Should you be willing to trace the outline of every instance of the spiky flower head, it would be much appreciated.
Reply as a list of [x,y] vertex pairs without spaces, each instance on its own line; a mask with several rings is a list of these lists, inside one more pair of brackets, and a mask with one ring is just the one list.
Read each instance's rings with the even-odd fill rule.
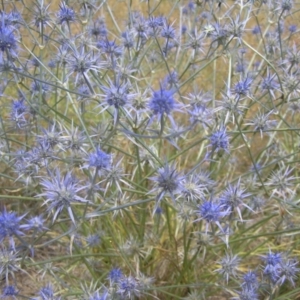
[[123,273],[120,268],[115,268],[111,269],[111,270],[108,275],[108,279],[109,279],[111,285],[116,283],[120,281],[119,280],[123,277]]
[[28,220],[26,224],[21,225],[21,227],[25,230],[34,230],[36,232],[41,232],[48,229],[44,226],[45,220],[41,217],[43,216],[34,216]]
[[159,90],[153,92],[152,97],[150,100],[149,105],[150,110],[152,111],[154,115],[158,115],[159,117],[165,114],[169,115],[172,111],[176,109],[176,103],[174,97],[173,99],[174,91],[172,90],[166,90],[161,85]]
[[182,182],[184,177],[179,173],[176,170],[176,168],[174,164],[171,165],[167,163],[165,165],[157,170],[158,174],[157,176],[149,178],[155,182],[155,188],[148,193],[151,193],[157,191],[158,191],[157,199],[158,203],[165,195],[170,195],[173,200],[175,201],[175,197],[174,196],[177,192],[181,190],[182,186]]
[[36,1],[35,5],[34,3],[34,8],[35,8],[33,13],[34,17],[34,25],[40,29],[40,32],[46,25],[51,26],[51,18],[49,13],[48,10],[50,6],[50,4],[44,6],[43,1]]
[[122,47],[118,45],[117,44],[115,41],[110,41],[106,38],[101,40],[97,43],[97,48],[101,49],[103,52],[109,55],[113,55],[116,57],[118,57],[122,55],[123,51]]
[[17,289],[14,285],[6,285],[2,290],[2,294],[0,298],[2,299],[6,299],[7,298],[11,299],[12,296],[12,299],[17,299],[16,296],[17,296],[19,291]]
[[2,242],[5,238],[9,238],[10,244],[10,245],[14,250],[15,248],[15,243],[13,237],[16,236],[22,236],[23,232],[21,230],[22,226],[21,228],[20,222],[24,216],[19,216],[14,212],[7,212],[5,208],[0,214],[0,242]]
[[90,202],[77,194],[86,187],[80,185],[76,178],[69,172],[63,177],[57,169],[56,173],[51,174],[50,179],[46,178],[41,180],[40,184],[44,187],[44,192],[37,196],[45,196],[46,198],[45,204],[48,205],[48,212],[53,212],[53,222],[57,219],[58,215],[64,210],[62,209],[67,209],[69,215],[71,220],[75,225],[75,220],[71,204],[76,203],[87,203]]
[[9,59],[12,54],[13,56],[15,55],[15,51],[17,48],[17,41],[15,37],[14,32],[15,28],[11,26],[9,26],[5,24],[3,19],[2,18],[2,22],[0,25],[0,49],[1,51],[6,53]]
[[131,276],[123,276],[118,282],[118,287],[117,292],[121,297],[121,299],[133,299],[140,296],[140,291],[139,284],[135,278]]
[[242,220],[242,216],[241,207],[243,207],[247,208],[252,211],[252,210],[246,203],[246,199],[250,197],[251,195],[250,193],[246,193],[246,190],[241,187],[240,180],[235,184],[229,184],[227,188],[225,190],[220,196],[220,202],[223,206],[224,204],[225,209],[229,209],[231,213],[236,209],[240,218],[240,220]]
[[221,127],[213,132],[210,137],[210,143],[213,153],[214,151],[219,152],[220,150],[229,153],[229,138],[225,127],[221,126],[223,127]]
[[219,222],[220,219],[228,214],[228,209],[227,212],[224,208],[224,205],[221,204],[216,202],[216,203],[212,201],[205,201],[200,205],[199,206],[197,212],[200,217],[200,218],[196,220],[202,220],[202,219],[208,222],[209,223],[213,222],[215,223]]
[[97,147],[96,152],[90,154],[88,160],[88,166],[91,167],[96,167],[98,170],[103,169],[109,169],[111,165],[111,155],[106,153],[99,148],[98,149]]
[[76,15],[73,9],[67,6],[65,2],[61,2],[61,3],[59,6],[60,9],[59,10],[57,14],[57,16],[58,24],[62,24],[66,23],[69,24],[70,22],[74,22],[76,19]]
[[119,117],[120,110],[124,110],[127,111],[127,107],[130,106],[131,108],[131,101],[135,96],[134,94],[130,93],[130,86],[129,82],[125,82],[119,78],[122,76],[119,75],[119,77],[116,81],[117,82],[113,82],[109,80],[109,85],[108,87],[104,86],[102,86],[102,90],[104,91],[104,97],[105,101],[106,102],[99,104],[105,108],[99,112],[102,114],[103,110],[107,110],[110,106],[114,108],[114,124],[115,126],[117,122]]
[[266,264],[263,271],[264,276],[268,278],[272,283],[276,283],[278,279],[279,281],[281,271],[282,255],[282,253],[274,252],[273,253],[270,249],[269,252],[267,255],[263,256],[263,260],[264,260]]
[[54,294],[54,290],[51,284],[48,284],[44,286],[39,290],[39,296],[40,296],[42,300],[50,300],[48,299],[54,300],[58,300],[62,299],[60,297],[56,297]]
[[277,10],[284,12],[286,11],[290,11],[293,7],[294,1],[292,0],[277,0],[276,3],[278,7]]
[[253,80],[251,77],[247,76],[246,77],[241,79],[241,80],[237,82],[232,90],[232,93],[235,94],[238,99],[239,99],[243,96],[249,96],[251,91],[251,86],[253,82]]
[[10,276],[14,278],[14,273],[19,271],[26,272],[21,269],[19,265],[19,262],[22,258],[18,256],[18,252],[17,252],[13,250],[7,250],[6,248],[2,247],[0,249],[0,273],[3,279],[4,276],[6,280],[6,284],[8,284],[9,280],[9,276]]
[[230,276],[237,277],[238,274],[237,273],[239,264],[241,259],[236,255],[231,255],[233,254],[226,253],[226,256],[224,257],[218,262],[221,266],[220,268],[215,271],[219,273],[223,276],[226,281],[226,283],[228,283]]
[[258,282],[257,275],[256,273],[252,271],[248,271],[243,277],[244,281],[242,285],[244,287],[248,289],[253,288],[257,288],[259,284]]

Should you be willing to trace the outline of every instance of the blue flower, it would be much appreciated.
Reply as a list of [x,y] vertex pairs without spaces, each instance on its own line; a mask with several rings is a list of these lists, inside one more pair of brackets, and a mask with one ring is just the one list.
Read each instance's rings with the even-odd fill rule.
[[13,236],[20,236],[24,233],[20,230],[21,228],[20,222],[24,216],[19,216],[14,212],[7,212],[5,208],[0,215],[0,242],[2,242],[7,236],[10,240],[10,244],[13,249],[15,248],[15,244],[14,241]]
[[231,298],[234,300],[259,300],[259,296],[256,288],[253,287],[249,288],[244,287],[241,292],[238,292],[239,297]]
[[241,79],[240,81],[236,83],[232,91],[234,95],[235,93],[238,98],[239,98],[242,96],[247,96],[250,94],[250,90],[253,79],[247,76],[245,79]]
[[150,101],[149,106],[153,113],[160,116],[164,114],[170,114],[172,110],[174,110],[176,106],[175,101],[173,97],[174,92],[171,90],[166,90],[161,87],[160,90],[156,91],[153,92],[153,95]]
[[39,292],[39,296],[40,296],[42,300],[50,300],[48,299],[55,300],[59,300],[62,298],[54,296],[54,292],[53,288],[51,284],[47,284],[47,285],[41,288]]
[[261,31],[260,26],[257,26],[257,25],[253,27],[252,32],[254,35],[259,34]]
[[14,26],[16,27],[23,21],[22,18],[21,14],[15,9],[14,8],[11,12],[7,13],[3,11],[0,12],[0,19],[2,19],[4,24],[7,26]]
[[117,292],[122,298],[123,299],[132,299],[140,296],[139,283],[131,276],[125,277],[125,276],[121,278],[118,283],[118,288]]
[[110,41],[106,38],[107,39],[101,40],[96,44],[97,48],[101,49],[104,53],[118,57],[122,55],[123,51],[121,46],[117,45],[115,41]]
[[76,17],[76,15],[73,9],[68,7],[64,2],[63,2],[59,5],[60,9],[57,14],[58,24],[68,23],[71,22],[75,21]]
[[286,11],[290,11],[292,9],[293,5],[293,0],[278,0],[276,1],[278,6],[281,6],[277,8],[279,9],[277,10],[282,10],[282,12]]
[[288,29],[290,33],[295,33],[297,30],[297,25],[293,24],[289,26]]
[[218,262],[221,266],[222,267],[218,269],[215,271],[223,275],[224,279],[225,279],[227,284],[228,284],[229,278],[230,276],[237,277],[237,273],[239,264],[241,260],[237,255],[234,255],[226,253],[226,256],[224,257],[219,261]]
[[271,265],[274,266],[281,263],[282,261],[282,254],[280,253],[274,253],[270,250],[268,254],[265,256],[263,256],[264,259],[267,265]]
[[206,225],[206,233],[208,230],[208,226],[213,223],[217,225],[222,232],[223,232],[222,226],[221,226],[220,222],[222,218],[226,216],[229,212],[229,210],[225,208],[224,207],[223,205],[217,202],[209,201],[205,200],[201,205],[199,205],[197,211],[196,209],[196,213],[200,217],[193,222],[196,222],[201,220],[205,220],[207,222]]
[[225,127],[219,127],[221,128],[217,130],[211,134],[210,139],[210,143],[212,150],[213,151],[217,151],[223,150],[229,153],[229,138],[227,134],[226,129]]
[[16,299],[15,295],[16,296],[18,295],[18,291],[15,286],[11,285],[7,285],[6,287],[5,285],[2,291],[2,294],[0,298],[2,299],[6,299],[6,297],[10,299],[12,299],[9,297],[14,297],[12,298]]
[[106,37],[108,32],[106,26],[105,21],[103,19],[99,19],[94,22],[93,21],[93,25],[89,27],[89,32],[91,35],[97,37],[95,38],[102,37]]
[[266,91],[270,93],[271,94],[274,99],[275,97],[274,91],[279,90],[280,87],[277,81],[276,80],[276,74],[270,74],[269,70],[267,68],[267,73],[266,77],[263,78],[261,83],[261,87],[262,91]]
[[133,33],[129,31],[125,31],[124,33],[123,31],[121,35],[122,39],[122,43],[125,48],[128,49],[132,48],[134,45],[134,40],[132,34]]
[[300,269],[297,267],[298,263],[299,263],[297,259],[293,258],[291,259],[286,259],[282,260],[281,264],[281,271],[280,278],[278,282],[281,286],[287,279],[295,288],[295,284],[294,280],[297,279],[297,273],[299,273]]
[[24,98],[22,98],[19,100],[13,101],[11,107],[11,114],[14,115],[20,115],[24,114],[27,110],[27,107],[25,103],[23,102],[25,101]]
[[252,195],[250,193],[246,193],[245,190],[240,187],[240,178],[238,182],[238,183],[234,185],[230,184],[228,186],[224,192],[220,195],[220,203],[227,209],[232,213],[234,209],[236,209],[240,218],[241,221],[242,219],[242,213],[240,207],[241,206],[242,206],[252,211],[252,210],[244,201]]
[[126,107],[131,105],[130,101],[134,98],[135,95],[130,93],[129,88],[129,83],[127,82],[122,82],[118,79],[116,83],[109,81],[109,87],[103,86],[102,87],[103,92],[104,90],[105,103],[100,104],[103,106],[106,106],[100,113],[104,110],[105,110],[112,106],[114,107],[114,124],[115,126],[117,122],[119,117],[119,111],[121,108],[127,111]]
[[109,272],[108,277],[108,278],[110,282],[110,284],[113,284],[119,282],[119,281],[123,276],[123,274],[120,268],[114,268]]
[[58,215],[64,210],[62,209],[67,209],[69,215],[73,223],[75,224],[75,220],[71,204],[76,203],[88,203],[89,201],[79,196],[78,193],[86,187],[79,185],[79,183],[74,176],[72,176],[71,172],[67,173],[63,178],[58,170],[55,174],[51,174],[50,179],[43,179],[40,183],[44,188],[44,192],[37,196],[44,196],[47,198],[45,202],[48,206],[48,210],[49,212],[53,211],[54,215],[53,218],[53,222],[57,219]]
[[8,26],[4,24],[4,21],[2,21],[2,23],[0,26],[0,49],[2,52],[6,52],[8,54],[15,54],[14,50],[17,48],[17,41],[14,35],[14,27]]
[[169,165],[167,162],[163,167],[158,169],[158,175],[150,178],[151,180],[155,181],[155,188],[148,193],[151,193],[157,190],[158,190],[158,194],[157,199],[158,203],[165,195],[170,195],[173,201],[175,201],[175,196],[173,196],[183,188],[182,182],[184,177],[180,175],[181,174],[176,171],[175,165]]
[[160,31],[162,26],[164,25],[164,21],[163,17],[158,17],[150,16],[147,22],[148,28],[148,34],[151,36],[156,36],[156,34]]
[[152,97],[149,102],[148,106],[150,110],[151,110],[153,114],[152,118],[157,116],[160,121],[164,115],[167,115],[170,120],[175,127],[175,123],[173,119],[170,115],[172,111],[180,111],[181,105],[177,104],[173,96],[175,91],[171,90],[167,90],[161,86],[159,90],[153,92]]
[[167,39],[167,40],[170,39],[175,39],[176,35],[176,32],[173,26],[170,24],[166,22],[164,22],[164,25],[161,32],[161,36]]
[[219,203],[215,203],[211,201],[204,201],[198,208],[197,214],[198,213],[200,217],[198,220],[202,220],[201,219],[205,220],[210,223],[210,222],[214,222],[215,223],[220,221],[220,219],[224,217],[228,212],[229,211],[224,211],[224,206]]
[[250,289],[252,288],[257,289],[258,285],[257,275],[256,273],[252,271],[248,271],[243,277],[244,281],[242,285],[244,289]]
[[45,220],[40,216],[37,216],[33,217],[27,221],[27,224],[24,224],[20,226],[25,230],[32,230],[41,232],[48,229],[44,225]]
[[35,4],[35,11],[33,12],[34,18],[34,22],[35,26],[39,28],[40,30],[47,25],[50,26],[51,26],[51,22],[50,24],[51,19],[48,9],[50,7],[50,3],[46,6],[43,5],[43,2],[38,2],[38,0]]
[[93,234],[89,235],[86,239],[86,240],[88,247],[94,247],[98,246],[101,242],[101,240],[99,234]]
[[282,254],[280,253],[274,253],[270,250],[268,254],[265,256],[263,256],[263,258],[266,263],[263,273],[272,283],[276,283],[278,279],[279,280],[281,272]]
[[178,75],[176,71],[173,71],[169,73],[166,77],[164,81],[171,87],[174,85],[175,85],[179,82]]

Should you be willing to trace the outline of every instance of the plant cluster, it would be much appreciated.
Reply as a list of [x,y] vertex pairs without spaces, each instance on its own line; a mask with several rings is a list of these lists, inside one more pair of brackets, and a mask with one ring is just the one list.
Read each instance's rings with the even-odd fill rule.
[[168,299],[208,299],[212,296],[229,299],[298,299],[300,295],[299,280],[299,191],[300,101],[299,3],[291,0],[239,0],[153,1],[67,0],[60,2],[41,0],[30,1],[22,0],[14,4],[1,0],[0,29],[0,250],[1,299],[81,299],[85,300]]

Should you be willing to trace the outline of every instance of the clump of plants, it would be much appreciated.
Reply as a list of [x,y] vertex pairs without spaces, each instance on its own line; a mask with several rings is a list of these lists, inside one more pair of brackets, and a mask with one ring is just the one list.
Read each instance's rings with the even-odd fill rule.
[[299,166],[300,60],[298,18],[300,5],[293,0],[239,1],[131,1],[90,0],[70,1],[22,0],[15,3],[1,1],[0,26],[0,242],[1,299],[83,299],[87,300],[156,299],[263,299],[296,299],[300,298],[299,279]]

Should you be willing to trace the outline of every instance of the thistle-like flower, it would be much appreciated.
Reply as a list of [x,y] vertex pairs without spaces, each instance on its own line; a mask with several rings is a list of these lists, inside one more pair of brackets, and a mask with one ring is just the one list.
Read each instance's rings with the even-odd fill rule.
[[5,277],[7,286],[9,281],[9,276],[13,277],[14,279],[14,273],[19,271],[26,272],[21,269],[19,265],[19,261],[21,260],[21,257],[18,257],[18,253],[12,250],[8,250],[5,248],[0,248],[0,272],[1,276]]
[[250,193],[246,193],[245,189],[240,188],[240,179],[236,185],[229,184],[225,191],[221,194],[220,198],[220,202],[223,206],[224,204],[225,209],[229,209],[230,213],[231,213],[236,209],[240,218],[241,221],[242,219],[242,213],[240,208],[243,207],[247,208],[252,211],[252,210],[245,202],[246,199],[252,195]]
[[20,236],[24,235],[22,231],[21,232],[22,226],[21,224],[20,226],[20,221],[23,219],[24,215],[23,216],[19,216],[14,212],[7,212],[5,208],[0,214],[0,243],[1,241],[2,243],[5,238],[9,238],[9,240],[11,248],[15,250],[15,247],[14,236]]
[[95,167],[99,170],[104,169],[109,169],[111,165],[111,161],[112,159],[111,155],[106,153],[99,148],[98,149],[97,147],[96,152],[90,154],[88,158],[88,166],[91,167]]
[[126,277],[127,276],[123,276],[118,282],[118,285],[117,292],[121,297],[121,299],[132,299],[136,297],[140,297],[140,289],[139,284],[134,277],[130,276]]
[[61,176],[60,171],[56,171],[56,173],[51,175],[50,179],[46,178],[41,180],[40,184],[44,187],[44,192],[37,196],[45,196],[46,198],[45,204],[48,205],[48,212],[53,212],[53,222],[57,219],[58,215],[65,209],[67,209],[70,218],[75,225],[75,219],[71,205],[75,203],[86,203],[90,202],[77,194],[86,187],[85,186],[81,186],[75,177],[69,172],[63,177]]
[[91,52],[86,52],[83,47],[79,49],[70,53],[69,57],[66,58],[66,62],[70,71],[68,75],[68,76],[74,73],[77,73],[75,82],[77,83],[80,79],[84,79],[85,82],[90,86],[91,86],[91,81],[88,75],[89,70],[90,71],[94,71],[95,73],[99,72],[100,69],[103,68],[103,64],[99,64],[99,58],[96,56]]
[[16,296],[17,296],[19,291],[17,289],[14,285],[6,285],[2,290],[2,296],[1,294],[0,299],[17,299]]
[[106,26],[104,19],[98,19],[94,22],[93,22],[91,26],[90,25],[88,30],[90,35],[94,36],[97,40],[100,37],[106,37],[108,32]]
[[182,181],[184,177],[180,175],[181,174],[176,171],[175,165],[169,165],[167,162],[163,167],[158,169],[158,175],[154,177],[149,178],[155,182],[155,188],[148,193],[152,193],[158,191],[157,200],[158,204],[161,201],[164,196],[169,195],[170,195],[173,201],[175,201],[175,194],[181,190],[182,188]]
[[213,132],[210,136],[210,145],[212,149],[212,152],[215,152],[224,151],[228,153],[229,153],[229,138],[227,134],[226,128],[222,126],[217,130]]
[[42,300],[59,300],[62,298],[54,296],[54,290],[51,284],[48,284],[44,286],[39,290],[39,296],[40,296]]
[[100,113],[104,110],[107,110],[110,106],[114,107],[114,123],[116,126],[119,116],[120,109],[126,110],[124,111],[128,113],[128,112],[126,108],[127,106],[131,106],[131,101],[134,97],[135,95],[130,93],[130,87],[128,82],[122,82],[119,78],[116,83],[111,82],[113,81],[109,81],[109,87],[103,86],[102,85],[102,89],[104,92],[105,102],[100,105],[105,107],[104,108]]
[[151,120],[156,117],[157,117],[160,122],[162,122],[163,117],[166,115],[170,120],[173,126],[176,127],[175,122],[171,115],[171,112],[176,111],[180,111],[181,105],[177,104],[173,96],[174,95],[174,91],[165,89],[162,85],[160,85],[160,89],[156,91],[153,91],[152,97],[149,102],[148,106],[149,108],[152,112],[152,116]]
[[57,18],[58,24],[62,24],[66,23],[69,24],[70,22],[74,22],[76,19],[76,15],[73,9],[67,6],[65,2],[61,2],[61,3],[59,6],[60,8],[57,14]]
[[15,28],[11,26],[9,26],[4,23],[4,19],[2,19],[2,23],[0,25],[0,50],[5,53],[6,53],[8,61],[11,57],[11,56],[15,56],[16,54],[15,50],[17,49],[17,41],[15,37],[14,32]]
[[120,268],[115,268],[111,269],[111,270],[108,275],[108,279],[109,281],[111,286],[119,282],[119,280],[123,277],[123,273]]
[[267,255],[263,256],[263,260],[265,261],[266,265],[265,265],[263,273],[265,277],[267,277],[272,283],[276,283],[278,279],[279,280],[281,272],[282,254],[283,253],[273,253],[270,249],[269,252]]
[[45,220],[41,217],[43,216],[36,216],[29,219],[26,224],[21,225],[22,229],[27,230],[32,230],[36,232],[41,232],[48,229],[48,228],[44,226]]
[[279,85],[275,78],[276,74],[270,74],[269,70],[267,70],[267,75],[266,77],[262,79],[261,85],[261,89],[262,91],[266,91],[270,93],[271,94],[274,99],[275,97],[275,96],[274,92],[279,91],[280,86]]
[[238,274],[237,273],[239,264],[241,259],[236,255],[234,255],[226,253],[226,256],[224,257],[218,262],[221,266],[222,267],[218,269],[215,271],[219,273],[225,278],[227,285],[230,277],[230,276],[237,277]]
[[244,78],[237,82],[232,90],[232,93],[235,94],[238,99],[239,99],[243,96],[250,96],[251,88],[252,82],[253,84],[253,80],[252,78],[247,76],[248,77]]
[[50,4],[49,4],[45,6],[43,4],[44,1],[36,1],[35,5],[35,9],[33,13],[34,17],[34,25],[39,28],[39,31],[42,32],[42,31],[46,25],[49,26],[51,26],[51,18],[49,13],[48,10],[50,6]]
[[197,211],[196,209],[196,214],[200,217],[195,220],[196,221],[204,220],[207,222],[206,225],[206,232],[207,234],[209,224],[213,223],[217,225],[222,232],[223,230],[221,224],[220,225],[220,220],[229,213],[229,209],[224,206],[224,205],[217,202],[209,201],[205,200],[201,205],[199,205]]

